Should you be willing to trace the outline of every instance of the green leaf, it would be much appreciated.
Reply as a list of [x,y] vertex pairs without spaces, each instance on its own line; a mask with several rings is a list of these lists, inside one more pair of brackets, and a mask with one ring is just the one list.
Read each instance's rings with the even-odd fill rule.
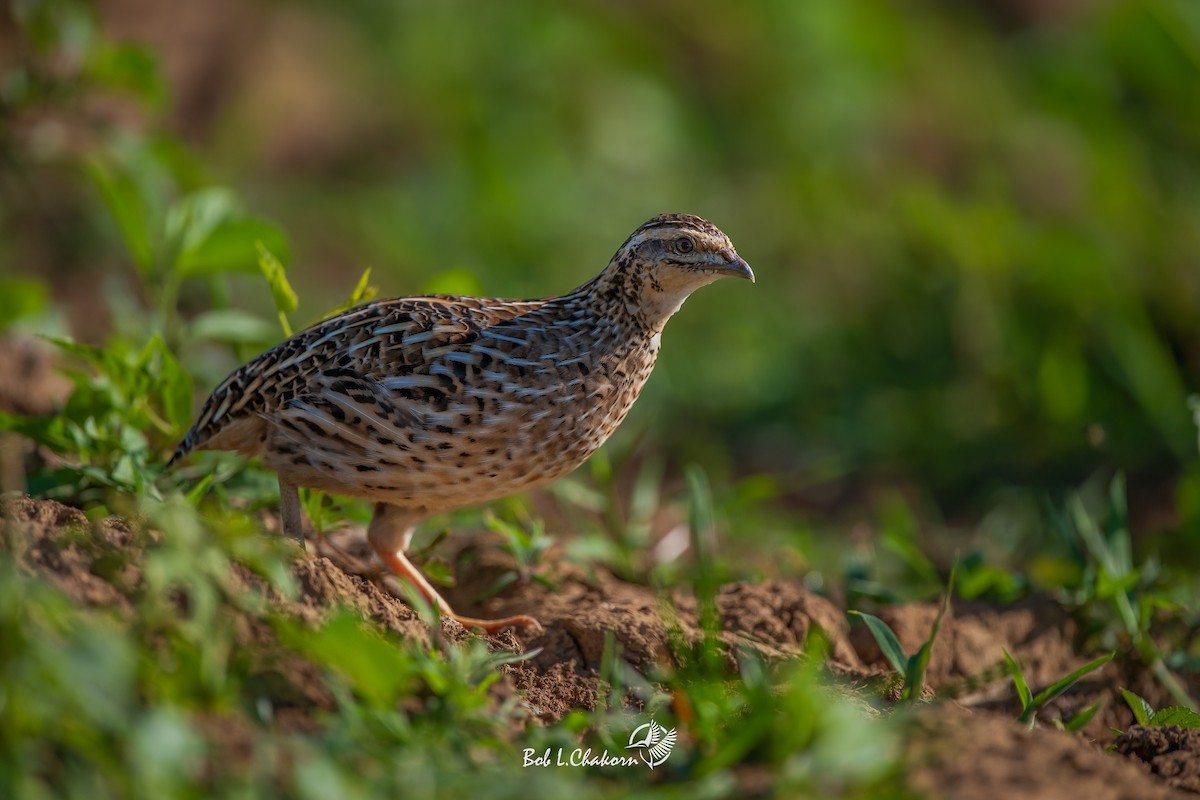
[[1082,729],[1092,720],[1102,707],[1106,704],[1107,698],[1102,696],[1077,715],[1063,725],[1067,731],[1077,732]]
[[90,53],[86,68],[87,75],[98,83],[114,88],[130,91],[152,105],[159,105],[166,96],[165,86],[154,55],[146,48],[132,44],[113,44],[101,41]]
[[456,578],[448,562],[443,558],[435,557],[426,561],[422,566],[422,570],[425,576],[432,582],[445,587],[452,587],[456,585]]
[[907,673],[908,658],[894,632],[883,620],[866,612],[850,611],[849,613],[863,619],[876,641],[884,655],[897,673],[903,676]]
[[341,313],[364,303],[368,302],[376,296],[377,291],[375,287],[368,285],[371,269],[367,268],[362,274],[354,289],[345,302],[328,312],[323,318],[327,319],[336,316]]
[[193,389],[191,377],[157,333],[153,338],[160,361],[159,368],[159,384],[163,409],[166,419],[176,430],[181,431],[187,427],[191,420],[191,410]]
[[90,158],[85,163],[85,170],[99,192],[104,203],[115,220],[127,250],[144,277],[150,274],[153,266],[150,227],[148,222],[151,218],[150,209],[140,188],[127,171],[116,169],[97,158]]
[[69,338],[52,336],[41,337],[66,352],[76,356],[109,374],[113,374],[116,370],[117,361],[109,350],[79,343]]
[[371,269],[369,266],[364,271],[351,294],[348,302],[352,305],[357,305],[364,302],[368,302],[376,296],[377,289],[369,284]]
[[931,586],[940,584],[940,578],[934,565],[917,544],[917,534],[918,524],[906,502],[898,494],[885,499],[881,513],[881,524],[883,528],[881,539],[882,546],[900,557],[914,574]]
[[1153,713],[1150,719],[1150,724],[1154,726],[1166,726],[1171,725],[1186,728],[1200,728],[1200,714],[1190,709],[1180,706],[1172,706]]
[[1015,659],[1006,649],[1002,648],[1002,652],[1009,672],[1012,678],[1019,697],[1021,702],[1023,712],[1028,709],[1032,701],[1032,693],[1023,675],[1023,673],[1018,663]]
[[192,320],[189,326],[189,334],[195,339],[233,344],[244,344],[263,345],[275,341],[278,336],[276,325],[261,317],[241,309],[218,309],[201,313]]
[[287,320],[286,315],[295,311],[298,305],[298,297],[287,280],[284,268],[277,258],[260,242],[256,243],[259,256],[258,260],[259,266],[265,277],[271,290],[273,301],[278,313],[285,335],[290,337],[292,333],[291,327]]
[[954,587],[957,567],[957,562],[952,569],[949,577],[946,591],[943,596],[938,613],[931,627],[930,634],[914,656],[906,662],[905,683],[901,696],[902,700],[919,700],[923,693],[924,679],[932,653],[932,648],[936,641],[942,620],[949,609]]
[[0,331],[19,319],[39,314],[46,306],[49,299],[49,290],[46,284],[36,279],[24,278],[2,278],[0,282]]
[[1031,718],[1031,712],[1035,712],[1052,699],[1063,693],[1084,676],[1102,667],[1115,657],[1117,651],[1113,651],[1082,666],[1054,683],[1033,697],[1030,705],[1019,719],[1023,722],[1028,722]]
[[197,505],[206,494],[216,478],[216,470],[214,469],[203,476],[197,484],[187,492],[185,496],[188,503],[193,506]]
[[387,707],[394,703],[409,680],[409,666],[403,650],[368,628],[357,616],[348,612],[339,612],[317,631],[298,626],[285,628],[285,635],[292,645],[301,648],[309,657],[346,677],[359,695],[376,706]]
[[1150,725],[1155,713],[1151,705],[1143,698],[1129,690],[1122,688],[1121,691],[1123,697],[1133,713],[1138,724],[1146,726]]
[[279,228],[261,219],[245,217],[223,221],[201,241],[179,256],[177,267],[185,277],[210,275],[236,271],[252,271],[256,264],[256,244],[262,242],[269,251],[286,255],[288,248],[287,238]]

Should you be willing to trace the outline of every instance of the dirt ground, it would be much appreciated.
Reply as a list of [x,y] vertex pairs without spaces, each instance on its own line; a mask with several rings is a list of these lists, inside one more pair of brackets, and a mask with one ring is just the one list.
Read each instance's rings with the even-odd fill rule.
[[[1016,708],[1006,677],[996,668],[1003,645],[1025,665],[1031,686],[1044,685],[1079,665],[1070,618],[1051,602],[1031,602],[1007,608],[956,603],[934,650],[928,679],[937,696],[954,698],[927,707],[922,713],[926,735],[911,737],[908,747],[915,786],[935,798],[993,798],[1000,795],[1033,798],[1146,799],[1180,797],[1200,790],[1200,738],[1195,731],[1139,728],[1111,700],[1105,721],[1094,721],[1083,736],[1060,732],[1046,723],[1031,731],[1015,722]],[[628,664],[641,672],[668,661],[668,636],[699,637],[698,612],[690,597],[665,597],[597,570],[594,576],[564,564],[555,575],[555,590],[536,582],[514,584],[475,608],[466,600],[510,566],[496,550],[477,549],[458,561],[457,601],[465,612],[484,615],[535,614],[545,628],[541,634],[507,632],[488,640],[491,647],[540,652],[530,660],[508,666],[495,691],[502,697],[520,697],[533,720],[557,720],[572,709],[595,705],[606,633],[611,632]],[[22,498],[3,501],[0,528],[24,568],[44,576],[80,604],[127,613],[140,581],[139,555],[144,539],[118,518],[91,524],[79,510],[55,502]],[[888,671],[871,637],[849,627],[846,615],[829,601],[794,584],[776,581],[758,584],[734,583],[722,587],[717,600],[724,643],[752,648],[768,659],[796,658],[813,630],[820,629],[831,643],[831,670],[850,692],[888,694]],[[430,633],[410,607],[386,591],[315,554],[301,554],[293,566],[300,593],[290,601],[273,595],[249,570],[238,574],[250,590],[267,592],[278,611],[310,623],[343,606],[402,636],[428,639]],[[264,663],[288,688],[280,719],[299,730],[316,726],[315,715],[334,706],[307,661],[265,658]],[[924,604],[892,608],[884,614],[910,652],[926,633],[936,609]],[[1114,671],[1090,684],[1085,682],[1042,718],[1073,714],[1100,695],[1112,694],[1123,683]],[[269,650],[275,634],[263,623],[246,618],[239,634],[243,644]],[[441,633],[453,643],[474,635],[446,620]],[[1109,723],[1126,729],[1111,753]],[[237,731],[222,737],[236,759]],[[125,554],[120,569],[111,568],[113,551]]]

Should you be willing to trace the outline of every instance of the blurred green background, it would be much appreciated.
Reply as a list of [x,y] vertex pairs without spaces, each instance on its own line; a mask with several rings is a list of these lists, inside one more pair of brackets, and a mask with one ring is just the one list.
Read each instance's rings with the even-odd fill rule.
[[[1190,0],[1081,0],[652,2],[518,0],[514,2],[205,2],[18,0],[0,12],[0,283],[7,326],[72,333],[85,342],[158,326],[196,375],[198,397],[277,332],[251,241],[261,239],[282,256],[302,300],[295,321],[310,321],[348,294],[367,265],[383,297],[437,290],[517,297],[561,293],[595,275],[632,228],[661,210],[694,212],[722,226],[758,274],[758,285],[722,283],[698,293],[668,327],[658,370],[617,443],[703,464],[721,481],[766,472],[783,504],[833,513],[894,485],[935,516],[978,515],[1015,493],[1073,486],[1097,471],[1127,470],[1142,518],[1200,539],[1200,466],[1186,398],[1200,383],[1200,5]],[[181,331],[166,310],[179,304],[194,325]]]

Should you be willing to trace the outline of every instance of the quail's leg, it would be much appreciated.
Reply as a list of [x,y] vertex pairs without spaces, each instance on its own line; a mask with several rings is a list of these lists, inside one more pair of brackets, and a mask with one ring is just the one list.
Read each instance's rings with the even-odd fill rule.
[[[284,535],[297,540],[304,548],[306,543],[303,528],[303,514],[298,495],[298,487],[287,482],[280,478],[281,516]],[[328,557],[328,551],[332,551],[336,556],[335,560],[343,568],[369,579],[376,579],[382,571],[377,567],[369,566],[360,559],[350,554],[320,533],[316,531],[316,544],[318,555]]]
[[303,515],[297,486],[286,481],[283,477],[279,477],[280,500],[281,500],[280,510],[283,533],[290,538],[296,540],[304,549],[305,541],[303,529]]
[[417,520],[397,507],[379,502],[368,530],[368,540],[378,556],[396,575],[410,584],[432,605],[437,607],[441,615],[454,619],[466,627],[477,627],[490,635],[511,627],[541,629],[541,625],[534,618],[527,615],[518,615],[499,619],[487,620],[461,616],[455,613],[445,599],[441,597],[424,576],[407,558],[404,552],[410,541]]

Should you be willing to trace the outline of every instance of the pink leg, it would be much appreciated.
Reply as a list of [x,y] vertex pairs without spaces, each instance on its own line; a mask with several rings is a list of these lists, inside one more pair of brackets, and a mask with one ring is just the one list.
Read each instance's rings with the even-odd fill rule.
[[536,619],[527,615],[518,615],[497,619],[485,620],[458,615],[433,587],[419,570],[407,558],[404,552],[408,544],[417,519],[405,513],[402,509],[381,503],[376,506],[375,514],[368,529],[368,540],[378,556],[396,576],[412,585],[431,605],[436,606],[442,616],[453,618],[466,627],[478,628],[491,635],[508,628],[530,628],[536,631],[543,629]]

